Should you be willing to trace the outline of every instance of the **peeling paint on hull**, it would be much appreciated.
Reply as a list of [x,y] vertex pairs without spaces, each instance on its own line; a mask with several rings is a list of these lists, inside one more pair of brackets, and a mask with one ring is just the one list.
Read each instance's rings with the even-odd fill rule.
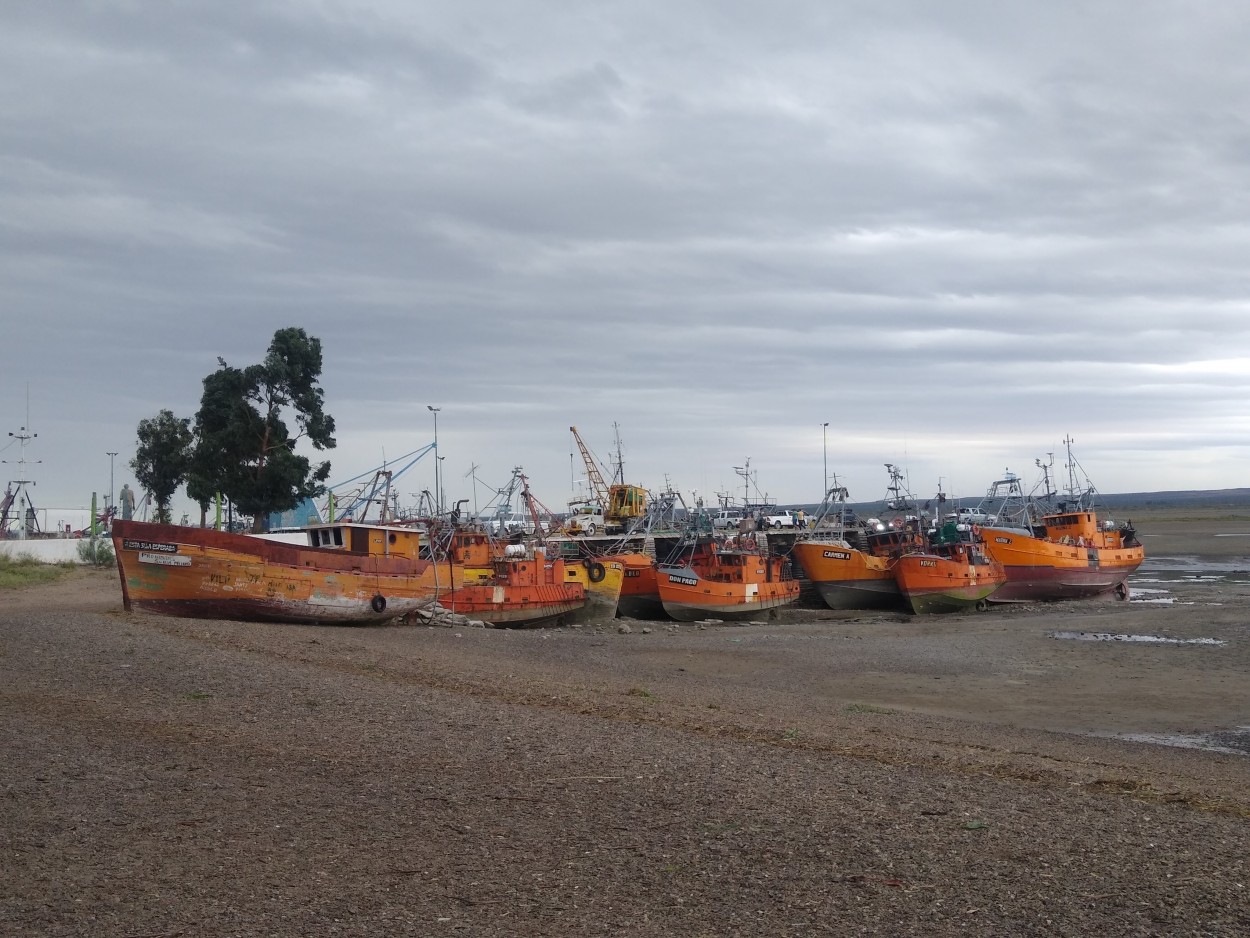
[[[380,556],[366,552],[296,545],[210,529],[116,521],[112,533],[125,607],[185,617],[295,623],[356,624],[387,621],[432,605],[438,597],[438,575],[432,563],[395,552]],[[420,535],[413,531],[383,532],[395,542]]]

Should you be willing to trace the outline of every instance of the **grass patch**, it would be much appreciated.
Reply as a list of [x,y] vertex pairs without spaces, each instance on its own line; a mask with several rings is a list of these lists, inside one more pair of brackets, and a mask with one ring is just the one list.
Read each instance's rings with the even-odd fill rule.
[[29,554],[21,554],[15,557],[0,553],[0,589],[17,589],[53,581],[73,565],[45,564]]
[[896,711],[888,708],[865,704],[852,703],[846,707],[845,711],[849,713],[864,713],[886,715],[893,715]]
[[211,698],[213,695],[202,691],[196,690],[185,695],[188,700],[202,700]]
[[637,687],[631,687],[626,693],[627,696],[638,697],[648,699],[653,699],[655,695],[645,688]]

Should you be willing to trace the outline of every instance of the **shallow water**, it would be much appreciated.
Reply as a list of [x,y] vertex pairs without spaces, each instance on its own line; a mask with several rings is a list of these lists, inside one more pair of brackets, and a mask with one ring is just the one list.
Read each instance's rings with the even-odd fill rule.
[[1244,756],[1250,756],[1250,726],[1241,726],[1232,729],[1216,731],[1204,734],[1124,733],[1105,734],[1097,733],[1091,735],[1128,741]]
[[1049,633],[1050,637],[1057,639],[1088,641],[1183,645],[1210,645],[1219,646],[1227,644],[1223,639],[1203,638],[1181,639],[1150,635],[1075,631],[1054,631]]

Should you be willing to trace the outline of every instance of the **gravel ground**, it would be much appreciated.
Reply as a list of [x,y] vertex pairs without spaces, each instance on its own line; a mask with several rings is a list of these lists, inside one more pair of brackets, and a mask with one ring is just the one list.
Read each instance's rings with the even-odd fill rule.
[[[1242,935],[1250,933],[1250,757],[1129,741],[1125,735],[1237,741],[1250,722],[1250,568],[1232,539],[1184,553],[1194,532],[1181,523],[1148,551],[1178,558],[1143,569],[1137,595],[1171,602],[1089,602],[936,618],[794,609],[763,625],[667,625],[519,631],[394,626],[350,629],[191,621],[121,611],[116,574],[95,571],[0,598],[0,873],[0,934],[121,936],[318,935]],[[1056,640],[1054,630],[1220,639],[1222,646]]]

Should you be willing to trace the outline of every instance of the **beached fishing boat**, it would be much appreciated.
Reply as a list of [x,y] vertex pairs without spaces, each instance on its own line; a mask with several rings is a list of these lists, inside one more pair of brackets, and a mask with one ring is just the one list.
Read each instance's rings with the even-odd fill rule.
[[579,564],[569,564],[560,559],[548,559],[545,550],[535,543],[503,543],[493,538],[479,526],[454,525],[432,527],[433,543],[440,558],[438,565],[448,585],[440,594],[439,601],[443,608],[498,627],[520,627],[562,623],[582,614],[587,604],[589,572]]
[[565,566],[567,579],[583,584],[586,592],[586,602],[582,610],[566,621],[582,623],[612,619],[616,617],[625,577],[625,564],[622,556],[613,553],[600,556],[590,556],[577,561],[566,562]]
[[437,566],[423,555],[421,531],[411,527],[350,522],[309,526],[303,531],[305,542],[297,544],[210,529],[117,520],[112,527],[112,540],[121,582],[124,609],[137,608],[176,616],[298,623],[362,623],[383,621],[431,607],[439,598],[441,585]]
[[986,556],[980,538],[966,525],[947,523],[930,535],[929,544],[925,549],[903,554],[895,561],[894,572],[899,590],[916,614],[964,611],[971,609],[984,610],[989,598],[1007,580],[1003,566]]
[[630,553],[619,556],[624,568],[624,579],[618,606],[618,615],[629,618],[662,620],[669,618],[663,606],[659,591],[657,566],[655,560],[644,553]]
[[[883,548],[876,554],[852,544],[850,538],[854,537],[857,543],[865,541],[864,531],[848,531],[847,490],[834,482],[813,518],[810,530],[792,545],[790,553],[827,606],[833,609],[855,609],[888,608],[903,603],[893,574],[894,552]],[[888,540],[897,534],[893,531],[883,531],[880,535]]]
[[1047,601],[1086,598],[1108,593],[1125,600],[1129,596],[1128,578],[1144,561],[1144,550],[1131,524],[1107,527],[1093,511],[1069,511],[1044,515],[1029,528],[1003,527],[991,524],[983,528],[987,552],[1005,567],[1008,582],[991,598],[995,602]]
[[677,621],[697,621],[710,618],[733,620],[750,620],[795,602],[799,595],[800,583],[790,575],[786,558],[771,555],[759,549],[752,538],[737,540],[723,546],[706,537],[698,537],[682,547],[678,557],[659,564],[657,568],[657,581],[661,602],[666,613]]
[[1128,577],[1144,562],[1144,549],[1130,521],[1123,524],[1101,519],[1092,505],[1094,491],[1092,486],[1077,487],[1074,481],[1077,465],[1071,455],[1070,440],[1064,440],[1068,447],[1069,486],[1066,498],[1055,508],[1048,508],[1054,495],[1049,490],[1049,476],[1044,474],[1045,493],[1039,498],[1025,497],[1016,474],[1008,473],[989,488],[986,505],[998,504],[993,519],[981,527],[988,555],[1004,566],[1008,582],[991,597],[992,602],[1049,601],[1086,598],[1108,593],[1125,600],[1129,594]]
[[[852,514],[847,507],[847,490],[834,482],[813,519],[810,532],[794,543],[791,553],[826,605],[834,609],[864,609],[901,607],[906,605],[895,578],[894,567],[898,557],[925,544],[919,520],[900,517],[896,524],[851,522]],[[886,505],[909,507],[912,502],[903,500],[897,471],[887,463],[891,472],[892,498]]]
[[834,609],[856,609],[889,608],[899,605],[902,599],[894,575],[894,557],[874,555],[853,547],[844,539],[827,540],[814,538],[794,543],[791,553],[828,607]]

